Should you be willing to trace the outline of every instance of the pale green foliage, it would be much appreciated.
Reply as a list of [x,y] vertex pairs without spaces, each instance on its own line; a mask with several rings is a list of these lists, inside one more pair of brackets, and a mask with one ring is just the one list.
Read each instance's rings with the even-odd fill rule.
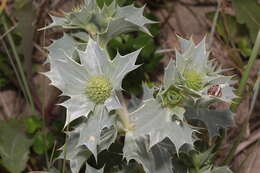
[[[175,146],[178,153],[179,148],[186,143],[193,145],[193,141],[192,136],[193,131],[187,124],[178,120],[174,120],[174,116],[178,116],[175,112],[175,108],[171,109],[162,107],[159,102],[154,99],[150,99],[145,101],[143,105],[136,111],[130,114],[130,117],[135,126],[132,132],[134,136],[138,137],[139,136],[144,136],[148,135],[150,140],[148,147],[151,148],[158,143],[162,142],[165,138],[169,138]],[[176,113],[179,113],[178,109]]]
[[167,150],[167,148],[162,147],[164,146],[157,145],[150,149],[149,150],[148,141],[149,139],[146,137],[139,137],[134,134],[130,132],[128,134],[127,132],[125,139],[125,143],[123,151],[124,152],[124,156],[128,162],[132,159],[133,159],[142,164],[145,171],[145,172],[164,173],[172,173],[172,169],[173,167],[170,154]]
[[[174,155],[179,155],[183,150],[187,152],[194,149],[194,141],[197,140],[195,128],[190,125],[188,120],[198,119],[204,122],[209,131],[211,137],[218,135],[219,128],[226,128],[233,124],[232,113],[228,110],[219,111],[209,109],[210,104],[219,101],[230,103],[235,96],[233,92],[231,77],[227,77],[221,74],[223,70],[217,66],[215,62],[208,59],[209,54],[206,50],[205,38],[197,45],[191,40],[180,39],[181,51],[176,51],[176,61],[171,60],[165,70],[164,80],[162,86],[156,89],[150,88],[143,83],[143,100],[133,97],[128,107],[122,101],[122,81],[127,74],[139,66],[135,65],[140,49],[122,57],[119,53],[111,60],[105,49],[106,44],[114,37],[122,33],[139,30],[149,34],[144,25],[153,22],[143,17],[143,8],[137,8],[133,6],[120,7],[114,2],[100,9],[97,5],[95,0],[88,0],[84,5],[67,14],[63,17],[52,17],[53,23],[46,28],[58,26],[68,29],[82,30],[70,35],[66,34],[61,38],[48,47],[49,55],[47,63],[50,63],[50,71],[44,74],[50,79],[52,84],[62,91],[62,95],[69,96],[68,100],[61,104],[67,109],[65,127],[75,120],[80,120],[71,131],[66,132],[68,137],[59,158],[69,160],[72,173],[78,173],[85,164],[85,173],[103,173],[105,168],[95,169],[86,162],[93,156],[98,164],[100,153],[105,150],[109,150],[110,146],[118,140],[118,134],[125,137],[122,155],[128,165],[124,167],[121,173],[139,172],[154,173],[173,173],[176,169],[173,160]],[[214,172],[220,168],[209,169],[210,165],[201,170]]]
[[26,164],[28,159],[29,149],[32,144],[32,140],[28,139],[28,138],[22,130],[21,123],[20,121],[19,121],[12,120],[7,123],[4,121],[0,121],[0,163],[11,173],[19,173],[23,171],[26,167]]
[[198,100],[197,104],[190,102],[190,103],[187,107],[186,111],[185,116],[187,119],[196,119],[200,120],[205,123],[206,126],[208,130],[210,138],[211,137],[218,136],[219,134],[219,129],[222,128],[226,128],[230,127],[234,125],[233,114],[229,109],[223,110],[213,110],[208,108],[208,103],[202,103],[199,101]]

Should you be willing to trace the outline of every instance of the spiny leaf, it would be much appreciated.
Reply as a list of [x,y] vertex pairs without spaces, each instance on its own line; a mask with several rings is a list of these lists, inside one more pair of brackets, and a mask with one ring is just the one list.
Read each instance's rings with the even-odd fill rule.
[[149,149],[149,139],[146,137],[136,137],[132,132],[128,132],[126,135],[125,140],[125,144],[123,149],[124,155],[124,159],[125,157],[127,161],[129,164],[129,161],[133,159],[135,160],[142,165],[146,173],[173,173],[173,166],[171,160],[171,156],[166,149],[158,145],[153,146],[149,151],[148,147]]
[[104,172],[104,168],[100,169],[99,170],[92,167],[87,164],[86,163],[86,168],[85,173],[103,173]]
[[185,118],[188,119],[194,119],[201,120],[206,126],[208,130],[210,138],[211,137],[218,136],[219,134],[219,129],[221,128],[225,128],[230,127],[234,125],[233,118],[233,114],[229,109],[223,110],[213,110],[208,108],[209,105],[206,103],[201,104],[189,103],[186,110],[185,114]]
[[[101,133],[104,128],[111,128],[113,125],[115,128],[115,116],[109,115],[108,114],[107,110],[101,105],[97,105],[94,111],[86,121],[87,122],[82,123],[79,128],[80,137],[77,146],[85,146],[92,152],[97,162],[98,146],[100,143]],[[103,143],[102,147],[99,149],[104,149],[110,147]],[[108,144],[111,144],[110,140]],[[104,139],[103,142],[105,142]],[[105,135],[104,133],[103,136]]]
[[[65,56],[72,57],[75,53],[76,49],[81,45],[83,45],[83,43],[80,43],[76,41],[69,35],[65,33],[64,33],[63,37],[57,40],[56,41],[55,39],[51,45],[47,47],[47,49],[49,52],[48,58],[46,63],[48,63],[51,61],[56,61],[65,59]],[[74,59],[73,57],[72,59]]]
[[18,120],[13,120],[9,121],[0,121],[0,161],[1,165],[5,167],[11,173],[19,173],[23,171],[26,167],[26,164],[28,159],[29,149],[32,143],[32,140],[28,139],[22,129],[21,122]]
[[[193,130],[185,123],[177,120],[173,120],[174,113],[175,112],[167,108],[163,108],[159,102],[154,99],[150,99],[143,102],[145,103],[137,110],[130,114],[130,116],[134,124],[135,128],[133,132],[134,136],[142,136],[149,135],[150,139],[149,146],[150,148],[164,140],[165,138],[169,138],[172,141],[176,148],[177,153],[181,146],[187,143],[193,145],[193,140],[192,136]],[[178,113],[181,111],[177,111]]]
[[155,90],[153,88],[149,88],[147,84],[145,83],[142,84],[143,92],[143,98],[141,99],[145,100],[153,98],[153,95]]
[[117,8],[115,16],[111,21],[108,26],[107,32],[104,32],[106,33],[100,35],[100,41],[102,45],[106,45],[111,39],[120,34],[129,32],[134,31],[142,31],[150,35],[151,35],[147,28],[144,26],[147,24],[155,23],[154,22],[148,19],[143,16],[144,7],[140,8],[137,8],[132,5],[128,6],[122,7]]
[[166,68],[165,67],[164,81],[163,86],[164,84],[164,89],[167,90],[170,86],[175,85],[180,81],[180,76],[178,75],[180,75],[178,71],[177,70],[175,62],[172,60],[170,60],[170,61]]
[[102,130],[99,143],[98,146],[98,153],[99,153],[104,150],[108,150],[112,143],[114,143],[117,137],[117,128],[115,126],[111,126],[110,128],[107,127]]
[[115,83],[115,88],[122,89],[121,87],[122,83],[122,80],[126,75],[127,74],[132,71],[139,67],[141,65],[135,65],[135,63],[139,54],[140,54],[141,49],[138,50],[132,53],[128,54],[124,56],[122,56],[118,53],[116,57],[114,59],[112,63],[112,65],[114,68],[113,75],[112,77],[113,81],[119,81]]
[[78,128],[74,131],[66,133],[68,134],[68,139],[67,137],[66,143],[62,148],[63,151],[62,152],[58,158],[59,159],[65,159],[65,154],[66,156],[66,160],[70,161],[70,168],[72,172],[73,173],[78,173],[83,165],[89,158],[91,156],[91,152],[85,147],[83,146],[77,147],[78,141],[80,136]]

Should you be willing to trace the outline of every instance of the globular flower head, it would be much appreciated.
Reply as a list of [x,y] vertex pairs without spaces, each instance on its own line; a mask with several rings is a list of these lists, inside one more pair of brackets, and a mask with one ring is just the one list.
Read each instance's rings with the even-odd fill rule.
[[[179,37],[181,51],[176,50],[176,60],[170,62],[165,71],[164,88],[166,89],[172,86],[182,89],[182,93],[191,97],[196,100],[201,98],[209,100],[210,99],[215,99],[230,103],[235,96],[234,92],[232,86],[231,88],[232,81],[230,76],[225,76],[221,74],[224,70],[221,69],[213,60],[209,60],[209,53],[206,49],[205,37],[201,42],[196,45],[191,38],[189,41]],[[212,94],[213,88],[218,90],[219,94]]]
[[86,94],[89,98],[89,99],[98,104],[106,102],[104,101],[109,98],[111,94],[113,87],[112,89],[112,85],[108,79],[104,76],[100,76],[95,76],[90,79],[87,84],[86,89]]
[[[124,56],[118,55],[111,61],[105,50],[101,48],[97,42],[90,39],[85,51],[77,51],[80,59],[80,63],[78,63],[69,56],[64,54],[64,57],[57,59],[50,57],[51,71],[47,72],[46,74],[50,79],[53,85],[60,89],[63,93],[62,94],[70,97],[70,99],[61,104],[67,108],[67,116],[66,125],[70,122],[82,116],[88,116],[89,112],[93,111],[94,107],[101,104],[109,111],[121,108],[121,106],[116,94],[116,90],[121,90],[122,81],[126,74],[138,67],[135,63],[140,50],[137,51]],[[62,50],[57,50],[57,52],[66,52]]]
[[51,16],[53,22],[48,26],[41,29],[45,29],[58,26],[67,29],[79,29],[89,34],[93,39],[98,40],[102,47],[103,47],[114,37],[120,34],[133,31],[141,31],[151,35],[145,25],[150,23],[154,23],[154,22],[144,17],[143,14],[144,8],[137,8],[132,5],[121,7],[117,5],[115,0],[108,6],[104,4],[103,8],[100,8],[95,0],[85,0],[85,4],[75,7],[73,11],[69,13],[65,13],[63,17],[59,17]]
[[186,70],[183,75],[185,80],[185,83],[187,87],[196,91],[198,91],[202,89],[203,85],[203,80],[202,75],[201,73],[196,71],[197,70]]

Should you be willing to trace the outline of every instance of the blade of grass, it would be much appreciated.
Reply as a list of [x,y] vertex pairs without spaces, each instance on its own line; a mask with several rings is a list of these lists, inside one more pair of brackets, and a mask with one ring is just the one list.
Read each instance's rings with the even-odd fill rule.
[[209,47],[207,48],[211,49],[213,43],[214,37],[214,35],[218,19],[221,7],[221,2],[223,1],[219,0],[218,2],[217,9],[216,13],[214,15],[213,24],[211,28],[211,31],[209,37]]
[[18,85],[20,86],[23,93],[27,102],[28,102],[28,98],[26,93],[25,90],[24,86],[21,80],[21,78],[18,72],[13,60],[11,56],[11,53],[9,51],[9,49],[8,49],[6,44],[4,40],[1,40],[3,47],[6,53],[12,67],[14,71],[16,77],[18,81]]
[[[243,94],[247,84],[247,79],[248,81],[250,71],[251,71],[257,56],[260,48],[260,30],[259,30],[255,43],[253,50],[248,63],[244,72],[242,76],[239,87],[237,91],[237,94],[239,98],[232,106],[231,104],[231,110],[235,113],[243,97]],[[225,165],[229,165],[233,158],[236,150],[238,146],[243,138],[247,128],[248,122],[244,123],[243,123],[242,127],[238,136],[237,136],[233,145],[222,164]],[[250,114],[248,114],[247,120],[249,120]]]
[[[19,74],[20,74],[22,83],[25,89],[25,93],[27,94],[29,103],[31,106],[32,112],[35,113],[35,109],[34,104],[32,97],[27,80],[25,76],[25,73],[23,69],[22,64],[16,49],[14,41],[11,34],[8,32],[7,32],[6,36],[10,46],[16,62]],[[7,22],[5,14],[4,16],[3,14],[1,18],[4,28],[5,32],[8,31],[8,25]]]
[[250,71],[251,71],[257,57],[260,47],[260,30],[259,30],[255,43],[254,47],[253,48],[252,53],[250,57],[249,61],[244,72],[243,71],[242,79],[241,79],[239,87],[237,91],[237,96],[239,97],[237,101],[231,107],[232,111],[234,111],[235,112],[243,97],[243,94],[246,87],[249,76]]

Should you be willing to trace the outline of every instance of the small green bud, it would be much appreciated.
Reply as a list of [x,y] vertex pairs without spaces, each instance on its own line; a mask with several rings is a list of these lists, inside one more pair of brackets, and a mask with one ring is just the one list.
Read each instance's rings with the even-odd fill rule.
[[104,103],[106,99],[110,97],[112,89],[112,86],[110,82],[106,77],[102,76],[94,76],[88,81],[86,89],[86,95],[94,102],[98,104],[100,104]]
[[167,106],[173,107],[179,104],[183,101],[183,97],[180,92],[180,90],[179,92],[176,88],[170,87],[172,88],[169,88],[166,92],[162,94],[163,103],[166,107]]
[[201,90],[203,86],[203,81],[202,74],[196,71],[192,70],[189,70],[184,73],[184,77],[186,81],[186,85],[187,87],[197,91]]

